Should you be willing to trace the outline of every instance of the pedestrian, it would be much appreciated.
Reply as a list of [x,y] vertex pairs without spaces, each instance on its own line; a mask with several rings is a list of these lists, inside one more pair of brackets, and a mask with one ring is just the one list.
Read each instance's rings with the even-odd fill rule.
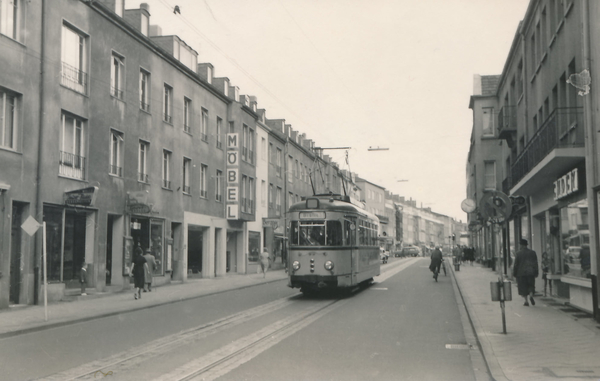
[[87,295],[86,291],[87,281],[87,265],[84,261],[80,270],[80,276],[81,294],[83,296]]
[[135,289],[134,296],[135,299],[141,298],[141,293],[144,287],[145,268],[147,268],[146,260],[143,255],[143,250],[138,245],[134,251],[134,256],[130,276],[132,276],[134,280],[134,285]]
[[441,250],[437,246],[430,256],[431,260],[429,268],[433,273],[433,277],[437,283],[438,272],[439,273],[441,265],[443,260],[443,256]]
[[154,255],[152,255],[150,249],[148,249],[143,257],[146,259],[146,264],[144,278],[144,287],[143,291],[146,292],[146,291],[150,292],[152,291],[151,287],[153,279],[153,273],[156,268],[156,261]]
[[547,278],[547,276],[550,270],[550,258],[547,252],[542,253],[542,264],[541,262],[542,270],[542,278],[544,282],[544,295],[546,298],[547,294],[547,289],[549,283],[550,295],[552,295],[552,285],[551,281]]
[[528,297],[532,305],[535,305],[535,301],[533,297],[535,292],[535,279],[538,275],[538,267],[537,254],[532,250],[528,248],[528,241],[525,239],[520,239],[520,249],[516,254],[513,270],[513,276],[517,278],[518,292],[524,299],[524,306],[529,306]]
[[261,268],[263,272],[263,279],[264,277],[265,279],[267,270],[268,270],[270,259],[269,253],[267,248],[264,248],[263,252],[260,255],[260,262]]

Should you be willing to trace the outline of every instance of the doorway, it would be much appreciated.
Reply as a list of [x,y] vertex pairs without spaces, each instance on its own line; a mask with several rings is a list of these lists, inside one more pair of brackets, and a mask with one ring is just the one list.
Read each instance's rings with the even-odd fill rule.
[[204,229],[202,227],[189,225],[188,228],[188,242],[187,263],[188,277],[192,275],[199,276],[201,277],[203,268],[202,266],[203,260],[203,247],[204,241],[203,237],[204,233]]
[[22,238],[22,230],[21,228],[24,205],[17,202],[13,203],[11,225],[11,240],[10,275],[9,298],[9,303],[18,305],[20,297],[22,277],[22,248],[21,244]]

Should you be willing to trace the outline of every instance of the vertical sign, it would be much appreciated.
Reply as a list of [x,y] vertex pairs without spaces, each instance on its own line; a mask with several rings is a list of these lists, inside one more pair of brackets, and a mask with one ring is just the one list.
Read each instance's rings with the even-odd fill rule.
[[238,195],[239,187],[239,138],[238,133],[228,133],[227,136],[226,172],[227,170],[226,179],[227,188],[226,191],[226,218],[229,220],[235,220],[239,219],[239,199]]

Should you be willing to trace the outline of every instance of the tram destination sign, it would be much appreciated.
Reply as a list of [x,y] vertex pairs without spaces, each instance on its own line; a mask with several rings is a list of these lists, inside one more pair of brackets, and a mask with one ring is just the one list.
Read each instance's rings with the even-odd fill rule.
[[311,211],[309,212],[300,212],[299,215],[300,219],[325,219],[326,215],[326,211]]
[[97,194],[98,188],[99,187],[93,186],[77,190],[69,191],[64,193],[64,205],[83,206],[93,206],[95,202]]

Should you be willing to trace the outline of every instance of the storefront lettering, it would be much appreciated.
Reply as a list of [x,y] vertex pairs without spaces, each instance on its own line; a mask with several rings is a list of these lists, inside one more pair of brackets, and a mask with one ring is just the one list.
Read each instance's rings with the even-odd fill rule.
[[93,206],[97,195],[98,187],[93,186],[87,188],[66,192],[64,194],[64,204],[68,205],[85,206]]
[[235,220],[239,219],[239,201],[238,197],[239,185],[239,138],[237,133],[227,133],[227,156],[226,169],[227,173],[226,180],[227,178],[226,191],[226,218],[229,220]]
[[560,178],[554,182],[554,200],[558,200],[568,196],[578,191],[579,190],[578,169],[576,168],[571,171]]

